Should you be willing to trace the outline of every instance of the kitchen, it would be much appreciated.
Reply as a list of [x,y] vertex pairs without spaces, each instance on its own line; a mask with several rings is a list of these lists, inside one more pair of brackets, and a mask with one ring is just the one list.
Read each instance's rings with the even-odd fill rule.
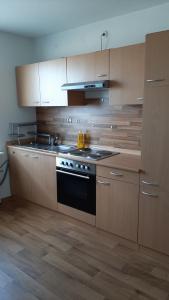
[[[11,114],[10,120],[5,120],[1,127],[8,122],[9,129],[3,132],[4,138],[1,142],[4,162],[7,158],[6,149],[7,148],[9,163],[10,191],[7,177],[1,186],[2,202],[0,209],[0,251],[2,259],[0,261],[0,291],[1,299],[145,299],[168,299],[168,268],[169,243],[165,233],[169,229],[168,190],[168,83],[169,29],[167,8],[169,4],[150,7],[137,7],[127,15],[127,8],[122,16],[112,18],[112,24],[121,23],[120,30],[113,39],[110,24],[102,21],[82,26],[78,37],[79,27],[29,40],[15,35],[13,39],[17,41],[15,62],[10,65],[11,77],[5,77],[5,84],[10,79],[16,95],[16,101],[12,101],[5,92],[7,103],[1,103],[2,119],[6,112]],[[99,33],[88,48],[82,43],[74,48],[71,42],[68,49],[62,46],[70,42],[70,38],[79,40],[83,32],[86,38],[93,33],[86,30],[90,26],[99,28]],[[142,17],[148,21],[144,28],[140,28],[140,36],[134,37],[134,26],[136,17],[141,22]],[[9,45],[12,41],[12,33],[2,33],[5,43]],[[157,13],[160,21],[159,26],[155,26]],[[128,33],[128,41],[124,39],[125,29]],[[121,26],[128,18],[128,27]],[[2,170],[2,176],[6,173],[7,165]],[[0,88],[5,91],[5,85]]]

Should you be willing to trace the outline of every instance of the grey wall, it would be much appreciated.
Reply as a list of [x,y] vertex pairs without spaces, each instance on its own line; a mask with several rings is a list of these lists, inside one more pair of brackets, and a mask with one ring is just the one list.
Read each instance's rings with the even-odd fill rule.
[[104,30],[108,30],[109,34],[109,37],[104,45],[105,47],[110,48],[131,44],[142,42],[144,41],[146,33],[164,30],[169,28],[169,3],[164,5],[158,6],[148,9],[121,16],[95,23],[84,26],[63,32],[55,34],[40,38],[35,41],[35,50],[36,60],[43,60],[66,56],[71,55],[90,52],[100,50],[100,35]]
[[[9,122],[13,122],[30,121],[35,120],[35,110],[26,108],[19,108],[17,104],[16,90],[15,77],[15,66],[33,62],[34,60],[34,45],[33,40],[17,36],[12,34],[4,33],[0,32],[0,150],[5,150],[5,142],[9,139],[8,134],[8,130]],[[9,180],[8,178],[2,188],[0,188],[0,193],[2,197],[6,197],[10,194],[9,185]],[[6,158],[6,153],[1,159],[1,161]]]

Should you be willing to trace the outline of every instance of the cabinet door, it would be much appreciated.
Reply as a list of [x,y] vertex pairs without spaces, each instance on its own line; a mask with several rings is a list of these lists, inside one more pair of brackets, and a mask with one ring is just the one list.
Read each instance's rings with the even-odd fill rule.
[[144,63],[145,65],[144,58],[144,44],[134,45],[120,48],[110,49],[110,78],[111,82],[110,97],[110,104],[138,104],[142,103],[144,96]]
[[67,75],[68,83],[84,82],[89,81],[101,80],[108,79],[109,77],[109,50],[104,50],[106,51],[97,52],[69,57],[67,59]]
[[142,169],[145,174],[145,180],[154,183],[156,183],[169,193],[169,188],[168,184],[169,180],[169,160],[168,156],[169,150],[169,138],[168,140],[169,132],[169,86],[159,87],[147,86],[145,90],[145,96],[144,111],[143,120],[144,120],[142,144]]
[[31,197],[32,201],[48,208],[56,210],[57,208],[57,203],[56,182],[56,158],[51,156],[38,154],[36,152],[31,154],[31,158],[32,162],[31,171],[32,176],[31,177],[31,191],[32,195]]
[[20,150],[14,149],[10,149],[9,152],[10,173],[11,189],[12,194],[28,200],[31,200],[31,179],[30,160],[30,156],[28,152]]
[[145,77],[147,84],[158,85],[162,86],[167,85],[169,84],[169,31],[164,31],[162,32],[154,33],[146,35],[146,68]]
[[128,183],[114,180],[107,179],[102,177],[97,177],[97,188],[96,211],[96,226],[100,228],[110,232],[118,235],[122,237],[137,242],[138,218],[138,185]]
[[38,63],[34,64],[26,65],[16,67],[16,80],[17,88],[18,100],[18,104],[21,106],[39,106],[41,101],[40,100],[40,95],[39,76],[39,70]]
[[67,92],[61,90],[61,86],[65,83],[66,83],[66,60],[67,59],[64,58],[60,59],[49,61],[39,63],[39,71],[40,83],[41,101],[41,105],[44,106],[63,106],[67,105]]
[[[141,188],[139,211],[139,243],[144,246],[155,250],[160,251],[169,255],[169,241],[168,237],[169,227],[169,194],[163,191],[156,188],[148,187]],[[141,193],[146,191],[147,195],[143,194]]]

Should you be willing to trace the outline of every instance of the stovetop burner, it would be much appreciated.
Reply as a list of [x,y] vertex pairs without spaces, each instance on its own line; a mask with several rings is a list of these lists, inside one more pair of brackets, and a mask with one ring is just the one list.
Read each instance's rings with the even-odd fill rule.
[[114,152],[106,150],[91,148],[93,149],[89,148],[85,148],[87,149],[77,149],[70,151],[70,155],[71,154],[75,156],[78,156],[83,157],[87,159],[95,160],[99,160],[105,158],[115,155],[119,154],[119,152]]

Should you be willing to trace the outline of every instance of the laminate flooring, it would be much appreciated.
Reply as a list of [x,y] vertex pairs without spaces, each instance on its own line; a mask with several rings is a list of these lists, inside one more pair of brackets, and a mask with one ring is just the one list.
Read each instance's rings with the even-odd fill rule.
[[56,212],[41,207],[26,201],[11,198],[6,201],[0,207],[0,300],[130,300],[169,300],[169,258],[164,256],[152,254],[122,245],[117,238],[93,227]]

